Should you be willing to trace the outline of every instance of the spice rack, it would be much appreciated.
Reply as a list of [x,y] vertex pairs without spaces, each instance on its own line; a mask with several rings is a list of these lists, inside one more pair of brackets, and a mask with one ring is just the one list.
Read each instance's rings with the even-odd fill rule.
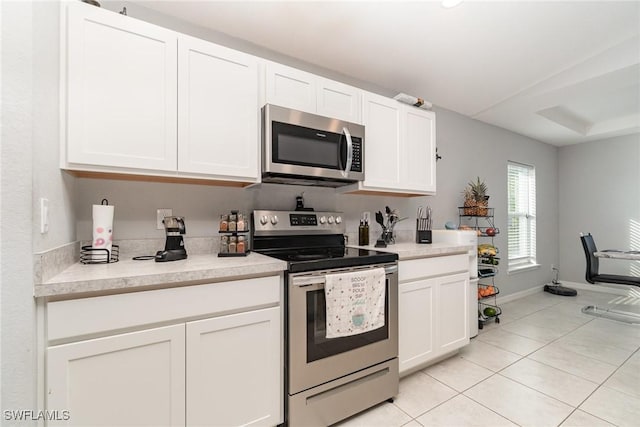
[[249,223],[245,215],[236,210],[232,210],[229,214],[225,214],[221,215],[219,226],[220,240],[220,248],[218,252],[218,257],[241,257],[246,256],[250,253],[249,246],[249,241],[245,235],[249,233]]
[[499,324],[502,312],[501,308],[497,305],[497,296],[500,292],[498,287],[495,284],[495,277],[499,272],[498,266],[500,258],[498,257],[499,249],[494,246],[494,237],[499,233],[499,229],[495,227],[494,218],[494,208],[485,208],[481,211],[482,215],[478,214],[478,211],[471,211],[466,207],[459,207],[459,228],[466,226],[477,231],[479,238],[486,238],[490,239],[490,244],[484,243],[478,243],[478,328],[483,329],[484,324],[492,320]]

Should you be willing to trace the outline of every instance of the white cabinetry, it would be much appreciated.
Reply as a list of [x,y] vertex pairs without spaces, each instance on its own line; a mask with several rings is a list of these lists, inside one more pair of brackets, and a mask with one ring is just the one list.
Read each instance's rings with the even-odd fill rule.
[[258,180],[259,139],[258,60],[252,56],[192,37],[180,36],[178,42],[178,171],[217,175],[223,177],[244,178],[248,180]]
[[281,402],[279,390],[273,386],[280,383],[280,331],[277,326],[280,322],[280,310],[276,308],[265,309],[187,323],[187,391],[188,401],[186,422],[187,426],[210,425],[214,416],[216,425],[226,426],[243,425],[277,425],[279,421],[279,411],[274,411]]
[[51,410],[68,410],[71,418],[66,425],[132,425],[179,426],[184,425],[185,409],[185,344],[184,325],[170,326],[72,343],[49,348],[47,355],[47,408]]
[[210,284],[55,302],[47,304],[47,350],[46,409],[51,410],[69,410],[71,418],[59,424],[70,426],[99,425],[121,426],[248,425],[272,426],[283,422],[282,317],[280,302],[281,276],[275,276]]
[[435,113],[419,109],[376,94],[363,92],[363,123],[365,127],[365,180],[357,186],[347,188],[346,192],[374,193],[378,192],[411,196],[417,196],[435,194],[436,190],[435,140]]
[[241,182],[250,183],[259,181],[259,81],[258,58],[187,36],[129,17],[78,2],[65,5],[67,31],[62,43],[66,48],[65,81],[66,95],[62,167],[70,170]]
[[355,123],[361,123],[361,91],[354,87],[277,63],[267,62],[265,83],[266,91],[266,102],[272,104]]
[[172,31],[78,2],[67,7],[66,70],[67,107],[66,114],[67,162],[79,164],[176,171],[176,137],[177,115],[176,84],[177,80],[176,34]]
[[469,343],[468,314],[468,298],[469,284],[468,259],[466,254],[411,260],[400,260],[399,267],[399,362],[401,376],[405,375],[427,365],[431,362],[456,350]]

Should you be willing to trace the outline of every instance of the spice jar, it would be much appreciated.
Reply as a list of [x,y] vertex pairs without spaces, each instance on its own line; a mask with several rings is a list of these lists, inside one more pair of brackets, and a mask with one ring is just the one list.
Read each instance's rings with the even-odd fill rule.
[[236,249],[237,253],[245,253],[246,248],[245,247],[245,237],[243,236],[238,236],[237,240],[237,244]]
[[220,247],[219,252],[222,253],[228,253],[228,240],[229,240],[228,236],[224,235],[225,236],[221,236],[220,241]]
[[236,231],[237,229],[237,215],[235,214],[230,214],[229,217],[228,227],[228,231]]
[[225,232],[228,230],[228,215],[224,214],[220,216],[220,219],[219,230]]
[[246,227],[246,222],[242,213],[239,213],[237,217],[237,221],[236,225],[237,231],[244,231],[246,230],[245,225]]
[[237,240],[236,236],[231,236],[229,237],[228,252],[231,253],[236,253],[237,251]]

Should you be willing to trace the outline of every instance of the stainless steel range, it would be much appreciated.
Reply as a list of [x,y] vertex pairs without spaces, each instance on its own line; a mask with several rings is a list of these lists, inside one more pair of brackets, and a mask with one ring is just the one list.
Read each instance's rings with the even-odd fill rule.
[[[395,396],[398,392],[398,279],[396,254],[344,247],[345,226],[340,213],[329,212],[277,211],[258,210],[253,212],[253,249],[257,252],[287,261],[285,304],[285,381],[286,421],[290,426],[312,426],[330,425]],[[384,325],[373,330],[335,338],[327,338],[325,283],[331,275],[354,272],[360,273],[379,268],[384,269]]]

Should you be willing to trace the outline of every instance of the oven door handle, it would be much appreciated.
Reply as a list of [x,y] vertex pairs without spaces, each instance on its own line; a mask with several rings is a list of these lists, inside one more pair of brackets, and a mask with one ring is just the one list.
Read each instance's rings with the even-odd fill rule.
[[[300,276],[292,278],[290,282],[292,286],[300,288],[304,287],[305,288],[309,287],[308,291],[309,290],[316,290],[323,289],[325,285],[326,281],[325,275],[313,275],[309,276]],[[385,274],[388,275],[393,273],[397,273],[398,269],[397,265],[390,265],[385,267]]]

